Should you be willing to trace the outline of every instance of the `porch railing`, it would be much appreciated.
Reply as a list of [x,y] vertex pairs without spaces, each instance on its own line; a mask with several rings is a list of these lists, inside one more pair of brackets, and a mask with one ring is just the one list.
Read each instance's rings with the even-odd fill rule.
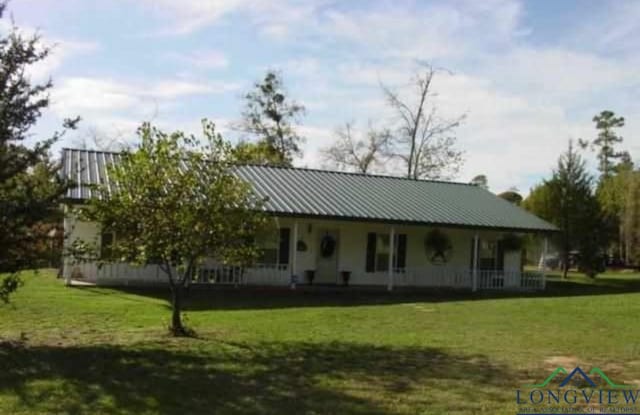
[[408,268],[394,270],[394,285],[401,286],[413,286],[438,288],[442,287],[459,288],[472,288],[472,275],[469,269],[465,267],[434,267],[430,268],[418,267],[410,267]]
[[[394,285],[401,286],[431,287],[438,288],[473,288],[473,270],[465,267],[434,267],[428,268],[417,267],[394,270]],[[476,279],[476,289],[481,290],[535,290],[544,289],[545,285],[544,272],[523,271],[477,270]]]
[[256,264],[250,268],[244,268],[222,265],[205,268],[200,268],[196,273],[192,282],[197,283],[225,285],[285,285],[289,284],[290,279],[288,271],[288,265],[268,264]]
[[[291,282],[289,265],[257,264],[252,267],[244,269],[221,265],[198,268],[190,280],[191,284],[288,286]],[[105,264],[100,266],[94,263],[80,263],[66,265],[65,274],[69,272],[71,278],[82,279],[102,285],[155,284],[167,284],[167,278],[157,265],[138,267],[124,263]],[[466,267],[443,267],[412,267],[394,270],[392,285],[402,287],[421,287],[473,289],[473,270]],[[477,270],[476,289],[481,290],[540,290],[545,288],[545,280],[543,271],[521,271]],[[354,284],[386,285],[388,281],[388,273],[377,273],[360,275]]]
[[65,278],[77,279],[102,285],[127,285],[130,283],[155,284],[160,284],[168,282],[165,276],[156,265],[138,266],[134,266],[127,263],[106,263],[101,265],[91,262],[83,262],[79,263],[69,263],[65,265]]

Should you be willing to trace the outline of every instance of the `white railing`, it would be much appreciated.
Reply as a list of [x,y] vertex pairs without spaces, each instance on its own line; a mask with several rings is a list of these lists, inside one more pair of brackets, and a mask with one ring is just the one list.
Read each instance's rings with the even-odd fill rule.
[[544,271],[523,271],[521,278],[521,285],[520,285],[522,289],[539,290],[544,290],[546,287],[546,279]]
[[290,282],[290,278],[287,265],[269,264],[255,264],[254,266],[244,269],[239,267],[227,266],[221,265],[198,269],[194,276],[192,282],[198,284],[237,285],[288,285]]
[[208,284],[231,285],[239,285],[242,281],[242,269],[238,267],[231,267],[217,266],[219,267],[207,268],[200,268],[195,271],[190,282],[193,284]]
[[[289,265],[265,264],[257,264],[250,268],[243,268],[218,265],[198,268],[190,280],[191,284],[239,285],[288,286],[291,282]],[[72,279],[84,280],[101,285],[163,284],[168,282],[165,273],[156,265],[138,267],[123,263],[106,264],[99,266],[94,263],[79,263],[65,265],[65,277],[69,274]],[[412,267],[394,270],[393,285],[400,287],[417,287],[473,289],[473,271],[467,267],[432,266],[430,267]],[[478,270],[476,274],[476,286],[478,290],[541,290],[545,288],[545,280],[544,273],[540,271],[518,271]],[[388,273],[363,274],[353,283],[365,285],[386,285],[388,281]]]
[[[394,286],[408,286],[442,288],[473,288],[473,270],[465,267],[417,267],[394,270]],[[540,272],[521,271],[477,270],[476,275],[476,286],[478,290],[537,290],[544,289],[545,285],[544,273]]]
[[81,280],[102,285],[127,285],[131,283],[160,284],[167,282],[166,276],[157,265],[135,266],[125,263],[111,263],[99,264],[92,262],[81,262],[79,263],[69,263],[65,264],[65,276],[75,280]]
[[255,264],[254,266],[245,270],[243,278],[243,284],[250,285],[288,285],[291,283],[291,279],[288,265],[280,264],[281,265],[271,264]]
[[401,286],[411,286],[439,288],[443,287],[456,288],[471,288],[472,284],[471,271],[465,267],[451,267],[443,266],[441,267],[412,267],[394,270],[394,285]]
[[[168,283],[167,276],[157,265],[135,266],[125,263],[98,264],[93,262],[81,262],[77,263],[66,263],[65,268],[65,276],[75,280],[84,281],[104,285],[126,285],[138,283],[147,284],[159,284]],[[290,285],[289,265],[266,264],[257,264],[250,268],[244,269],[236,267],[218,265],[210,267],[199,267],[188,282],[194,284],[239,285]]]
[[539,272],[521,271],[502,271],[482,270],[478,272],[478,289],[499,290],[540,290],[545,288],[545,282],[544,273]]

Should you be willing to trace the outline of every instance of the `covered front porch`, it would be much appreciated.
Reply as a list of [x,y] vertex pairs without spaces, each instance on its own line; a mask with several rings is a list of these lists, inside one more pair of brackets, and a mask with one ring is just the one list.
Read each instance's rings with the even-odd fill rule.
[[[336,221],[313,218],[274,217],[276,231],[259,242],[262,249],[257,262],[250,268],[242,268],[218,263],[214,260],[206,261],[193,275],[190,284],[273,286],[297,287],[301,285],[376,286],[391,290],[397,287],[452,288],[473,290],[540,290],[545,288],[544,269],[524,268],[523,247],[509,246],[506,240],[522,237],[522,233],[517,234],[507,230],[380,223],[357,221]],[[107,264],[100,267],[87,263],[74,266],[75,274],[102,285],[165,283],[165,276],[157,266],[136,267],[126,264]],[[546,253],[546,239],[540,236],[542,256]],[[100,238],[104,244],[113,238]],[[432,243],[435,237],[441,246]]]

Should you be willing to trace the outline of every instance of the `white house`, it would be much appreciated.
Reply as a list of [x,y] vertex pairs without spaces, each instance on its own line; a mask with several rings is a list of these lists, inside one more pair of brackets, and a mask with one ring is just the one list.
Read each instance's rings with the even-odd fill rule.
[[[278,233],[261,242],[263,249],[260,260],[252,268],[243,270],[221,266],[212,260],[198,270],[191,283],[253,285],[273,285],[308,284],[313,273],[313,284],[344,284],[343,276],[348,272],[350,285],[377,285],[391,289],[395,286],[446,287],[477,289],[544,289],[543,272],[524,272],[522,251],[511,242],[526,234],[546,235],[557,230],[554,226],[478,186],[459,183],[308,169],[245,165],[236,167],[234,174],[250,183],[258,194],[268,198],[266,209],[278,226]],[[90,184],[109,183],[107,166],[118,163],[119,154],[99,151],[64,149],[62,175],[76,183],[66,194],[64,227],[66,249],[77,239],[95,241],[105,249],[118,235],[103,234],[97,224],[78,221],[72,214],[70,206],[83,203],[93,196]],[[80,278],[103,285],[164,283],[167,279],[155,264],[139,268],[124,264],[113,264],[99,267],[92,263],[79,263],[70,257],[65,257],[63,273],[66,279]],[[433,238],[446,242],[446,248],[434,248]]]

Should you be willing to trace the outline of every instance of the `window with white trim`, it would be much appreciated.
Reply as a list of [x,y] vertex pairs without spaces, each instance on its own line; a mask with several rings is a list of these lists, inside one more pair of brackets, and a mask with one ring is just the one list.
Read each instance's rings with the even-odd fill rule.
[[[389,270],[389,263],[391,255],[390,233],[369,233],[367,237],[366,272],[385,272]],[[393,261],[393,267],[396,272],[403,272],[406,266],[406,248],[407,238],[406,234],[394,234]]]

